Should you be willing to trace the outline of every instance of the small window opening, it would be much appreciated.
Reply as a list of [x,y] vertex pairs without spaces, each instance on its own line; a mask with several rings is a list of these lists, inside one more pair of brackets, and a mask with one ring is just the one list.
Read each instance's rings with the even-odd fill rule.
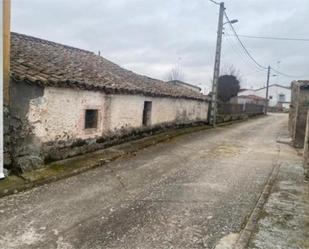
[[146,101],[144,102],[143,117],[143,124],[144,126],[148,126],[151,125],[151,118],[152,102],[150,101]]
[[273,99],[273,96],[269,96],[269,99]]
[[97,128],[98,122],[98,110],[94,109],[87,109],[85,112],[85,129]]

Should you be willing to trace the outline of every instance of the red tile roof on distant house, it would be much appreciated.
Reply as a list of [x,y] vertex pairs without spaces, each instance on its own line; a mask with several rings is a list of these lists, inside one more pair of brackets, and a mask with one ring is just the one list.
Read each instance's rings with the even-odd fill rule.
[[26,81],[44,86],[67,87],[79,88],[89,90],[100,90],[109,93],[141,94],[151,96],[164,96],[180,98],[207,100],[208,97],[186,87],[172,84],[145,76],[137,74],[123,68],[100,56],[88,51],[33,37],[12,32],[11,37],[11,73],[13,78],[18,81]]

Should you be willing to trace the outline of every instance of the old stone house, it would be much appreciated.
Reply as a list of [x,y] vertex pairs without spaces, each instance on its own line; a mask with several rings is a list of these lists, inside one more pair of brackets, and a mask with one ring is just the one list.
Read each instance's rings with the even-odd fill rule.
[[16,33],[11,33],[11,40],[10,122],[10,148],[5,148],[10,152],[13,166],[22,171],[27,171],[43,166],[46,162],[65,158],[102,148],[110,141],[135,134],[173,125],[207,121],[208,101],[206,97],[198,92],[182,86],[161,81],[137,74],[123,68],[102,57],[91,52],[45,40]]

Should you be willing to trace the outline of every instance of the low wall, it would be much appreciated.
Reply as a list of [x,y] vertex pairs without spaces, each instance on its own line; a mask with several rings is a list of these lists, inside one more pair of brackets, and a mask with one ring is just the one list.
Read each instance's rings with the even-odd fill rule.
[[253,115],[263,114],[264,112],[264,105],[260,105],[248,103],[246,104],[241,104],[225,103],[219,102],[218,105],[218,114],[221,115],[238,115],[242,114]]
[[264,107],[263,105],[251,104],[252,103],[247,104],[243,104],[225,103],[220,102],[219,104],[218,102],[218,108],[217,123],[220,123],[232,121],[246,119],[253,116],[264,114]]

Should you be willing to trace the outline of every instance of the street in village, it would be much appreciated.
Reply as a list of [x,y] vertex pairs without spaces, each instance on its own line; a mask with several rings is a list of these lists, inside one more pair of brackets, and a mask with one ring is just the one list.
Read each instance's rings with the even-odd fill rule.
[[271,114],[228,126],[184,135],[139,151],[136,155],[120,159],[93,170],[63,180],[38,187],[28,191],[5,197],[0,200],[0,247],[5,249],[18,248],[26,249],[31,248],[83,248],[88,249],[111,248],[213,248],[226,238],[239,233],[245,226],[273,170],[278,164],[283,155],[285,162],[296,158],[281,154],[280,146],[289,146],[277,142],[281,135],[287,133],[288,114]]

